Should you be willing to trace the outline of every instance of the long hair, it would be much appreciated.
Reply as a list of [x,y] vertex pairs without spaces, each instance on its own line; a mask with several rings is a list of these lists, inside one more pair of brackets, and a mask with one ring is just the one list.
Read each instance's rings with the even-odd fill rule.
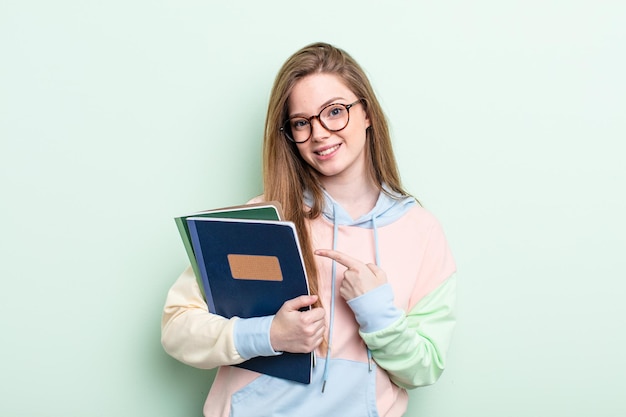
[[[402,188],[386,118],[365,73],[358,63],[345,51],[326,43],[314,43],[303,48],[288,58],[277,74],[270,96],[265,127],[263,150],[263,164],[264,196],[266,200],[277,200],[282,204],[286,218],[295,224],[300,238],[305,264],[310,281],[311,294],[318,294],[318,275],[308,228],[305,219],[314,219],[320,215],[323,207],[323,197],[322,186],[316,171],[303,160],[294,144],[281,134],[280,128],[288,116],[288,99],[295,84],[308,75],[319,73],[332,74],[339,77],[343,82],[363,103],[371,124],[366,133],[367,148],[366,153],[370,177],[382,192],[384,183],[390,190],[403,195],[408,195]],[[311,208],[305,208],[303,201],[305,189],[312,194],[314,201]]]

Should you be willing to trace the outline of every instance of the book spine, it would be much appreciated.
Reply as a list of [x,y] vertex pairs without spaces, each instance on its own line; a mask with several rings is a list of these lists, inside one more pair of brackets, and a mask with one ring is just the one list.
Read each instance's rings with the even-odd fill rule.
[[197,261],[196,260],[193,247],[190,238],[188,226],[186,221],[186,217],[179,217],[174,219],[189,260],[195,276],[198,282],[199,288],[204,298],[205,296],[205,291]]
[[204,260],[198,235],[195,221],[187,219],[187,223],[197,265],[202,281],[206,301],[208,306],[209,312],[214,313],[216,312],[215,306],[209,282]]

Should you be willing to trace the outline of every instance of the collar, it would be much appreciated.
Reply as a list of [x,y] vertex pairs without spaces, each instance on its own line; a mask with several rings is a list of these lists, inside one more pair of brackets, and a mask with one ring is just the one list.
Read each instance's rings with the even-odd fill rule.
[[[416,200],[413,197],[401,195],[392,191],[385,185],[382,186],[386,192],[381,191],[374,207],[367,213],[354,220],[341,205],[334,200],[325,190],[323,190],[324,202],[322,211],[322,215],[330,222],[342,226],[353,226],[373,229],[375,224],[379,227],[392,223],[403,215],[413,206],[417,204]],[[304,201],[310,208],[313,203],[312,194],[307,190],[304,194]]]

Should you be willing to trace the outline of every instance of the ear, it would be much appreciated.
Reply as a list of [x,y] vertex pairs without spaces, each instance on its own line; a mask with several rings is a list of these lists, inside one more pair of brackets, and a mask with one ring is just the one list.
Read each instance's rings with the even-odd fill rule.
[[370,128],[372,123],[371,123],[369,107],[366,100],[362,100],[362,106],[361,106],[365,114],[365,121],[366,129],[368,129]]

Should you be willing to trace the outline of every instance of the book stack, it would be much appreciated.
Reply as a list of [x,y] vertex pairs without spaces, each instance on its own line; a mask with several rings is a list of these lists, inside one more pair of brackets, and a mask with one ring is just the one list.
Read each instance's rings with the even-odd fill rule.
[[[177,217],[175,221],[194,272],[207,303],[209,312],[228,318],[236,317],[247,318],[266,316],[276,314],[286,300],[309,294],[308,281],[295,225],[291,222],[283,220],[281,205],[275,201],[209,210]],[[286,353],[276,356],[253,358],[235,366],[278,377],[309,384],[315,354]]]

